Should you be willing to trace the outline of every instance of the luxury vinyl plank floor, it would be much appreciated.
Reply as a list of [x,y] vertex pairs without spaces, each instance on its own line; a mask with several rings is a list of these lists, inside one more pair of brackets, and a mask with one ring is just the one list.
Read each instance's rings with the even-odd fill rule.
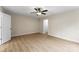
[[78,52],[79,50],[79,44],[77,43],[72,42],[61,39],[54,37],[49,36],[45,34],[33,34],[29,35],[26,35],[14,37],[9,41],[0,46],[0,51],[3,52]]

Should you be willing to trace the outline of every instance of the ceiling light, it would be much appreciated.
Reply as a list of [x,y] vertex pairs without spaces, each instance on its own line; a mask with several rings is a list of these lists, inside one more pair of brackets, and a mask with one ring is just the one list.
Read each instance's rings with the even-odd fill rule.
[[41,15],[40,11],[39,13],[38,11],[37,15]]

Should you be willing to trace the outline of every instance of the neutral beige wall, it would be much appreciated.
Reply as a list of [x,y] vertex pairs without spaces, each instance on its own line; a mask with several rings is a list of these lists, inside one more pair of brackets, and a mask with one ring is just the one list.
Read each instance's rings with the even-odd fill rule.
[[1,10],[1,5],[0,7],[0,12]]
[[40,33],[43,33],[43,18],[38,19],[40,20]]
[[38,24],[40,24],[38,19],[30,18],[32,17],[22,16],[13,15],[11,16],[12,20],[12,36],[17,36],[27,34],[33,33],[40,32],[40,25]]
[[3,11],[3,9],[0,5],[0,11]]
[[61,14],[55,15],[48,17],[48,21],[49,19],[48,24],[48,35],[54,36],[64,39],[72,41],[79,42],[79,10],[75,10],[67,12]]

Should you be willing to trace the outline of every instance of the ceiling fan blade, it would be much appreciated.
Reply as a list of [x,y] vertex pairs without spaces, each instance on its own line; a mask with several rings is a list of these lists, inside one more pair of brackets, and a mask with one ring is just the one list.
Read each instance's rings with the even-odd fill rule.
[[47,12],[49,10],[44,10],[41,12]]
[[41,12],[41,8],[38,8],[38,11]]
[[46,13],[41,13],[44,15],[46,15]]
[[37,8],[33,8],[37,11],[39,10]]
[[38,12],[31,12],[31,14],[36,13]]

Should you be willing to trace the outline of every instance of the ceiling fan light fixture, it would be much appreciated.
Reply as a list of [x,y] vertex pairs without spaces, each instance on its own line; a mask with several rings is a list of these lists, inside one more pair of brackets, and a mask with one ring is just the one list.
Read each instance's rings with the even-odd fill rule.
[[40,11],[39,13],[38,11],[37,15],[41,15]]
[[44,8],[44,10],[41,8],[34,8],[35,11],[31,13],[35,13],[37,16],[46,15],[46,12],[49,10],[45,10]]

